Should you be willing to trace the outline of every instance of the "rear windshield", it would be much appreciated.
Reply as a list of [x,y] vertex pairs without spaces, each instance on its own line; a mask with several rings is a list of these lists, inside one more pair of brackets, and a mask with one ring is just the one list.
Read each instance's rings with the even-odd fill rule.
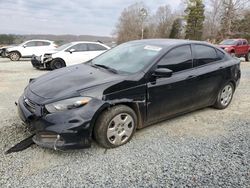
[[236,45],[237,43],[237,41],[232,39],[226,39],[228,40],[224,40],[219,44],[224,45]]

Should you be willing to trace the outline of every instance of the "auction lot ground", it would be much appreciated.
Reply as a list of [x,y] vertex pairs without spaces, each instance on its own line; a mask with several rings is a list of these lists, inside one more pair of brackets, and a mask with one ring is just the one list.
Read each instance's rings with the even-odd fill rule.
[[16,143],[27,137],[29,134],[17,115],[14,103],[22,93],[30,78],[34,78],[47,72],[36,70],[32,67],[29,61],[24,60],[17,62],[11,62],[6,59],[0,58],[0,173],[0,187],[137,187],[141,186],[152,187],[189,186],[204,187],[250,187],[250,62],[241,62],[242,76],[240,85],[237,89],[232,103],[227,109],[222,111],[208,108],[187,114],[155,125],[136,132],[134,138],[127,145],[111,150],[105,150],[94,143],[90,149],[62,152],[41,148],[35,145],[21,152],[4,155],[4,151]]

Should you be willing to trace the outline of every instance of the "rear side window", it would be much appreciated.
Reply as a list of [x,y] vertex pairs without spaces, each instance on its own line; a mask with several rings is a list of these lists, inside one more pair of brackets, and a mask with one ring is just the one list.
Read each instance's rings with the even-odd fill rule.
[[42,42],[42,45],[45,46],[49,46],[51,44],[48,42]]
[[249,43],[245,40],[243,40],[243,45],[247,45]]
[[217,51],[218,59],[218,60],[222,60],[224,58],[225,54],[219,50],[215,50]]
[[190,45],[184,45],[186,46],[181,46],[173,49],[169,52],[162,58],[158,64],[158,67],[161,68],[167,68],[173,71],[174,72],[176,72],[192,68],[192,57]]
[[240,40],[238,41],[237,42],[238,47],[239,46],[242,45],[242,41]]
[[49,46],[51,44],[48,42],[40,41],[36,41],[36,46]]
[[108,49],[103,46],[98,44],[88,44],[88,47],[89,51],[101,51],[106,50]]
[[194,45],[195,56],[194,59],[194,65],[196,66],[200,66],[208,64],[219,60],[219,58],[218,58],[216,50],[212,47],[207,46],[203,45]]

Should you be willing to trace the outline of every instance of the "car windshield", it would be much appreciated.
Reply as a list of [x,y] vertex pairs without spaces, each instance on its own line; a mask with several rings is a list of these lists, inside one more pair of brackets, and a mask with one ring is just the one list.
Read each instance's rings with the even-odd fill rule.
[[152,45],[133,43],[126,43],[121,45],[120,45],[112,49],[92,60],[92,64],[97,65],[101,67],[104,67],[109,68],[118,72],[128,73],[130,74],[135,73],[140,71],[150,64],[151,63],[153,59],[155,59],[162,49],[162,48],[158,46]]
[[233,45],[237,44],[237,41],[232,39],[227,39],[229,40],[225,40],[220,43],[222,45]]
[[72,44],[73,43],[69,43],[65,44],[57,48],[56,51],[61,51],[71,46]]

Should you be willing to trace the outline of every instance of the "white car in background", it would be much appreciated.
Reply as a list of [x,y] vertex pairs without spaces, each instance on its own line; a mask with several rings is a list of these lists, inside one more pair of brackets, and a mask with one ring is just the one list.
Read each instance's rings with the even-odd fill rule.
[[67,66],[73,65],[86,62],[92,59],[110,49],[108,46],[99,42],[94,42],[80,41],[78,42],[73,42],[63,45],[55,50],[46,52],[44,55],[38,56],[33,56],[31,60],[33,67],[38,68],[38,69],[43,68],[52,70],[61,68]]
[[10,47],[6,49],[6,56],[10,58],[13,61],[18,61],[21,57],[26,58],[32,57],[34,55],[40,55],[49,50],[52,50],[57,48],[57,46],[53,41],[45,40],[41,40],[37,39],[39,40],[30,40],[22,43],[22,44],[15,46]]

